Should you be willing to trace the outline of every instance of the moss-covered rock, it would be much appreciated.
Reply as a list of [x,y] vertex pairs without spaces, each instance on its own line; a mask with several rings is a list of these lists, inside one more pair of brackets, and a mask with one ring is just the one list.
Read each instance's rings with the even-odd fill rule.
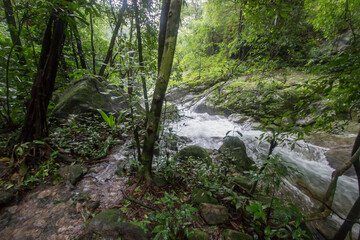
[[105,112],[111,112],[116,113],[122,110],[128,109],[128,106],[125,92],[121,89],[110,85],[100,77],[92,77],[88,76],[78,80],[70,85],[61,96],[55,97],[54,101],[56,104],[52,112],[53,115],[60,118],[66,118],[70,114],[77,114],[87,112],[93,112],[98,110],[96,109],[101,109]]
[[224,240],[253,240],[253,238],[249,235],[245,233],[244,233],[229,229],[227,229],[223,231],[222,236]]
[[87,227],[88,236],[101,236],[106,238],[104,239],[116,239],[120,238],[126,240],[145,240],[146,238],[144,231],[140,227],[135,225],[131,223],[125,222],[123,213],[118,209],[109,209],[111,210],[106,210],[96,215],[89,223]]
[[203,231],[197,229],[193,229],[193,233],[189,238],[188,236],[188,240],[210,240],[210,235],[207,233]]
[[0,207],[3,207],[9,205],[11,203],[15,196],[15,192],[10,190],[8,191],[0,191]]
[[57,170],[58,175],[65,179],[67,182],[73,184],[71,185],[76,185],[76,183],[80,181],[85,173],[86,173],[86,170],[84,169],[79,165],[69,165],[71,166],[66,166],[61,168]]
[[234,160],[234,163],[238,171],[244,171],[249,170],[252,168],[253,160],[248,157],[246,151],[246,147],[243,141],[241,141],[238,137],[234,137],[230,136],[224,139],[223,144],[220,148],[219,151],[227,157]]
[[229,214],[227,208],[223,206],[219,205],[217,205],[206,203],[202,203],[204,204],[200,204],[200,211],[201,215],[204,219],[209,225],[213,225],[222,224],[228,222],[229,218]]
[[207,203],[216,204],[218,203],[218,200],[215,198],[206,193],[206,191],[202,189],[196,188],[192,191],[191,198],[191,203],[194,205],[199,205],[203,203]]
[[175,155],[175,159],[182,161],[186,161],[191,157],[195,159],[197,159],[209,164],[211,163],[211,159],[209,155],[205,149],[199,146],[195,145],[190,145],[192,146],[188,146],[182,149]]

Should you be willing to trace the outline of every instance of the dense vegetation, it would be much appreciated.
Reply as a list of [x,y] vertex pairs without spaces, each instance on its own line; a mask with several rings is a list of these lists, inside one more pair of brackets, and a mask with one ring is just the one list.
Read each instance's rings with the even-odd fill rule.
[[[170,0],[154,1],[150,0],[112,1],[84,0],[79,1],[63,0],[44,1],[32,0],[2,0],[0,24],[0,73],[2,77],[0,84],[0,151],[1,174],[0,189],[23,193],[42,182],[54,179],[58,182],[57,169],[64,164],[74,163],[89,166],[96,164],[107,155],[112,146],[130,142],[132,157],[128,162],[132,169],[127,174],[142,187],[141,198],[148,191],[142,215],[131,220],[150,232],[155,239],[176,239],[189,238],[201,227],[197,222],[197,203],[189,201],[192,189],[203,189],[205,195],[225,205],[233,217],[230,227],[256,239],[304,239],[312,237],[304,229],[304,222],[330,215],[337,180],[353,163],[360,185],[359,136],[346,166],[333,174],[332,183],[323,200],[324,206],[315,217],[304,216],[285,199],[276,198],[283,176],[294,170],[272,155],[274,148],[285,141],[286,136],[295,134],[300,140],[307,132],[321,130],[334,131],[359,118],[360,96],[360,0],[261,0],[257,1],[239,0]],[[234,170],[235,162],[227,157],[211,156],[214,160],[207,164],[192,158],[183,163],[160,142],[181,141],[172,134],[162,134],[166,125],[162,118],[166,90],[168,85],[175,91],[181,89],[207,95],[217,113],[241,113],[252,117],[261,123],[261,128],[270,130],[261,140],[270,142],[269,151],[259,166],[245,170]],[[61,119],[53,110],[59,102],[58,98],[77,82],[99,77],[109,92],[121,91],[126,99],[126,109],[116,112],[93,109],[89,113],[71,114]],[[354,223],[358,221],[360,205],[357,200],[348,218],[333,239],[344,239]],[[217,238],[224,228],[215,226],[206,231]],[[129,200],[122,209],[135,209],[138,202]],[[250,186],[244,187],[243,176],[250,177]],[[155,170],[153,166],[154,154],[159,154]]]

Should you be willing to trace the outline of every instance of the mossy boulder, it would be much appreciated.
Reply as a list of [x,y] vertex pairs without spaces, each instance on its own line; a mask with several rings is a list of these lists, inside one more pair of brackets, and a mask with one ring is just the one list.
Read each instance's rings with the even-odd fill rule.
[[202,203],[204,204],[200,204],[200,211],[201,215],[206,222],[210,225],[224,224],[224,223],[228,222],[229,218],[229,214],[227,208],[221,205],[210,204],[208,203]]
[[101,236],[106,238],[104,239],[116,239],[120,238],[126,240],[143,240],[147,239],[145,233],[140,227],[135,225],[131,223],[125,222],[125,218],[122,212],[118,209],[109,209],[111,210],[106,210],[98,214],[93,218],[92,218],[87,227],[88,237],[97,236]]
[[196,188],[192,191],[191,198],[191,203],[194,205],[199,205],[203,203],[205,203],[218,204],[218,200],[212,196],[209,196],[205,190],[197,188]]
[[11,203],[15,196],[15,191],[10,191],[12,190],[6,191],[2,191],[1,189],[0,194],[0,207],[3,207],[9,205]]
[[57,170],[58,175],[65,179],[68,183],[70,183],[75,186],[77,182],[79,182],[82,178],[86,172],[87,171],[80,166],[81,165],[69,165],[71,166],[66,166],[61,168]]
[[177,160],[186,162],[190,157],[200,160],[208,164],[212,163],[211,162],[211,159],[209,155],[205,149],[199,146],[195,145],[190,145],[192,146],[188,146],[182,149],[175,155],[175,159]]
[[246,190],[250,190],[252,186],[252,184],[251,180],[247,177],[242,175],[237,175],[239,176],[234,177],[233,181],[237,184],[243,188],[248,189]]
[[203,231],[197,229],[193,229],[193,233],[189,238],[188,236],[188,240],[210,240],[210,235],[207,233]]
[[246,151],[246,147],[243,141],[242,141],[237,137],[229,136],[224,139],[223,144],[218,151],[223,154],[228,158],[232,160],[237,170],[241,172],[249,170],[252,168],[252,164],[254,164],[253,160],[248,157]]
[[222,236],[224,240],[253,240],[253,238],[249,235],[245,233],[244,233],[229,229],[227,229],[223,231]]
[[53,116],[60,118],[67,118],[69,114],[78,114],[86,112],[96,112],[98,108],[106,112],[118,113],[119,111],[128,109],[128,106],[125,93],[122,89],[109,84],[101,77],[97,77],[87,76],[76,81],[67,88],[62,95],[55,95],[53,100],[56,104],[52,112]]

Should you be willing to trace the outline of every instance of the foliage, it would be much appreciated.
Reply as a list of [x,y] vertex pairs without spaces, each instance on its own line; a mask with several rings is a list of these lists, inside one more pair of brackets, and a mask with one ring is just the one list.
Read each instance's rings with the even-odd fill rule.
[[197,211],[197,209],[190,205],[185,203],[179,207],[178,206],[181,202],[179,198],[173,193],[169,194],[170,193],[165,192],[164,197],[157,200],[155,203],[164,207],[161,211],[157,211],[153,214],[149,216],[149,220],[150,220],[155,222],[159,224],[154,228],[152,232],[156,234],[154,239],[179,239],[180,234],[183,234],[187,237],[191,235],[192,231],[185,228],[190,225],[191,225],[191,221],[198,221],[194,215]]

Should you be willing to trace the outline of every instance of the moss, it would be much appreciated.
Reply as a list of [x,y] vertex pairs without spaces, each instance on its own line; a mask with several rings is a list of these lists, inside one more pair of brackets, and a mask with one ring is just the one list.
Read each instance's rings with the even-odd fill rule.
[[223,239],[226,240],[253,240],[253,238],[249,235],[245,233],[244,233],[229,229],[226,229],[222,234]]
[[213,197],[208,195],[205,190],[200,189],[196,188],[192,191],[191,198],[191,203],[195,205],[199,205],[203,203],[207,203],[216,204],[218,203],[217,199]]
[[209,155],[204,148],[194,145],[190,145],[192,146],[188,146],[182,149],[175,155],[175,159],[179,160],[186,161],[191,157],[204,161],[204,162],[209,164],[211,163],[211,159]]

